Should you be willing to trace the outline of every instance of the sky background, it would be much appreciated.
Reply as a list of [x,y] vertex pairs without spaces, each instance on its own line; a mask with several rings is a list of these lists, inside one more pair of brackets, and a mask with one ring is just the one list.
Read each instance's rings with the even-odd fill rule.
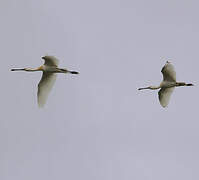
[[[188,0],[169,0],[165,1],[157,0],[55,0],[1,0],[0,5],[0,19],[1,25],[0,34],[1,64],[0,79],[1,83],[0,106],[1,111],[0,120],[0,180],[53,180],[57,179],[82,180],[182,180],[199,180],[199,154],[198,88],[199,44],[198,1]],[[37,104],[37,85],[41,77],[41,73],[11,72],[10,69],[14,67],[37,67],[43,63],[41,57],[48,54],[56,56],[60,61],[60,67],[81,72],[78,76],[72,75],[59,74],[57,80],[44,109],[38,109]],[[157,85],[162,81],[161,69],[167,60],[171,61],[175,67],[177,74],[177,80],[195,84],[197,86],[176,88],[172,96],[168,108],[162,108],[158,101],[157,91],[138,91],[137,88],[150,85]]]

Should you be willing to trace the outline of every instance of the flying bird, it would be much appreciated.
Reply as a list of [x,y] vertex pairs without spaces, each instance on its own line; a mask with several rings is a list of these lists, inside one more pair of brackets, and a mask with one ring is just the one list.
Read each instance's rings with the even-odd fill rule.
[[184,86],[192,86],[194,85],[190,83],[188,84],[184,82],[176,82],[176,73],[174,67],[171,63],[172,62],[167,61],[165,65],[163,67],[161,71],[163,75],[163,80],[160,84],[159,86],[151,86],[143,88],[139,88],[138,90],[150,89],[153,90],[160,89],[158,93],[159,99],[159,101],[162,107],[166,107],[169,103],[170,98],[173,91],[175,87]]
[[58,59],[53,56],[45,56],[41,58],[44,60],[44,64],[41,66],[37,68],[33,68],[11,69],[11,71],[25,71],[30,72],[41,71],[43,72],[42,77],[38,85],[37,99],[39,108],[40,107],[43,107],[45,104],[47,100],[49,93],[53,86],[55,82],[57,73],[64,73],[79,74],[78,72],[74,71],[70,71],[64,68],[58,68]]

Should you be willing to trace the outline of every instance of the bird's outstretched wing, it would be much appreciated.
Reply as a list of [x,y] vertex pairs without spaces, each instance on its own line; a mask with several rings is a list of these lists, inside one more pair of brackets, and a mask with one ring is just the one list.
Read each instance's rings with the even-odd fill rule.
[[57,67],[59,62],[58,59],[53,56],[45,56],[41,58],[44,59],[45,62],[44,65],[51,66],[56,66]]
[[176,82],[176,73],[173,65],[169,62],[167,62],[164,66],[161,71],[163,75],[163,80],[165,81]]
[[47,100],[49,93],[51,90],[54,84],[56,79],[56,75],[55,73],[51,73],[43,72],[42,78],[41,79],[38,85],[38,90],[37,94],[38,104],[39,107],[43,107],[45,104]]
[[159,101],[162,106],[162,107],[166,107],[169,103],[170,98],[172,93],[174,89],[174,87],[170,87],[172,88],[161,88],[158,93],[159,97]]

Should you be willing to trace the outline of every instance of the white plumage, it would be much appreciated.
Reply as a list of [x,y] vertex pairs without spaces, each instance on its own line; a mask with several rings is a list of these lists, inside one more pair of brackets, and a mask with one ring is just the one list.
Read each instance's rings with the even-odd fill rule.
[[169,103],[170,98],[173,91],[174,91],[175,87],[184,86],[193,86],[193,84],[187,84],[183,82],[176,82],[176,73],[174,67],[171,63],[167,61],[165,65],[164,66],[161,71],[163,75],[163,80],[159,86],[151,86],[143,88],[139,88],[138,90],[149,89],[153,90],[160,89],[158,93],[159,101],[162,106],[162,107],[166,107]]
[[45,61],[43,65],[37,68],[32,69],[32,68],[15,69],[11,69],[11,71],[26,71],[28,72],[41,71],[43,72],[42,77],[38,85],[38,90],[37,95],[38,105],[39,107],[43,107],[45,104],[47,100],[49,94],[56,80],[57,73],[65,73],[78,74],[78,72],[74,71],[70,71],[66,69],[62,68],[58,68],[58,59],[57,59],[53,56],[45,56],[41,58]]

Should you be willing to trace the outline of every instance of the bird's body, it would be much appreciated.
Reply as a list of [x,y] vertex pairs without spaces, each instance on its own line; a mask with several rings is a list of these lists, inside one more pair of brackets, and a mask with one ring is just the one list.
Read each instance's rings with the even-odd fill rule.
[[164,66],[161,71],[163,75],[163,80],[160,84],[159,86],[151,86],[143,88],[139,88],[138,90],[149,89],[153,90],[160,89],[158,93],[159,97],[160,104],[164,107],[166,107],[168,105],[170,97],[175,87],[186,86],[192,86],[194,85],[190,83],[188,84],[184,82],[177,82],[176,79],[176,73],[174,67],[171,63],[167,61],[165,65]]
[[11,69],[11,71],[25,71],[29,72],[42,71],[43,73],[42,77],[38,85],[38,94],[37,92],[38,103],[39,107],[43,107],[45,105],[48,95],[54,84],[56,79],[56,74],[59,73],[65,73],[78,74],[78,72],[74,71],[70,71],[66,69],[62,68],[58,68],[58,60],[53,56],[45,56],[41,58],[44,59],[45,63],[41,66],[37,68],[31,68],[15,69]]

